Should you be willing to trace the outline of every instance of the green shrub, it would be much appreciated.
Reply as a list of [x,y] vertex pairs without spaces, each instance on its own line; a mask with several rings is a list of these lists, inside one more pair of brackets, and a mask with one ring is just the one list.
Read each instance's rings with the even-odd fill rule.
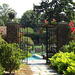
[[[24,28],[26,29],[22,28],[20,30],[22,34],[24,31],[25,34],[30,34],[34,33],[34,30],[30,27],[26,27]],[[27,33],[27,32],[28,32],[29,33]]]
[[34,45],[32,45],[32,52],[34,49]]
[[4,69],[1,65],[0,63],[0,75],[3,75],[4,71]]
[[11,75],[11,71],[12,71],[19,68],[20,62],[20,54],[21,50],[18,45],[18,44],[15,43],[11,44],[5,43],[7,44],[3,43],[0,47],[0,59],[2,67],[5,68],[5,71],[9,71]]
[[6,42],[1,36],[0,34],[0,46],[2,43],[6,43]]
[[23,36],[21,39],[22,43],[30,45],[33,45],[34,44],[33,40],[29,37],[27,37]]
[[51,58],[48,59],[51,61],[51,65],[52,67],[57,69],[58,73],[64,73],[66,75],[74,75],[75,73],[75,68],[74,70],[75,66],[75,56],[74,52],[68,53],[67,51],[66,53],[60,52],[61,53],[57,53]]
[[27,58],[25,57],[32,57],[31,53],[28,52],[30,51],[21,51],[21,58],[19,59],[23,59],[22,60]]
[[68,45],[65,45],[61,47],[60,51],[67,52],[74,52],[75,54],[75,40],[71,40],[73,41],[70,41]]

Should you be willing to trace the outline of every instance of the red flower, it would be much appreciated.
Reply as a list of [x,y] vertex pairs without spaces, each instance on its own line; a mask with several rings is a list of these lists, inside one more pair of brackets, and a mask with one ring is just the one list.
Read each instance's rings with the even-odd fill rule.
[[45,18],[44,22],[47,23],[47,20]]
[[72,33],[75,29],[73,26],[71,29]]
[[70,23],[73,28],[73,22]]
[[7,35],[4,36],[7,37]]
[[19,42],[21,41],[20,39]]
[[67,25],[70,26],[70,24]]
[[42,34],[41,30],[39,30],[39,33]]
[[19,26],[22,27],[22,25]]
[[20,34],[20,39],[22,37]]
[[25,34],[24,31],[23,34]]

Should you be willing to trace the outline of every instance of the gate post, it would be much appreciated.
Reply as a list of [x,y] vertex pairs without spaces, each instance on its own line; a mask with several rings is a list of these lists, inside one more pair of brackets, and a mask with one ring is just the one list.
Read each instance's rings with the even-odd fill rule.
[[[7,42],[10,43],[18,43],[18,29],[19,31],[18,27],[18,23],[15,22],[11,20],[12,21],[7,22],[6,27],[7,25]],[[14,17],[13,13],[12,13],[9,15],[10,19],[13,19]]]
[[65,22],[62,21],[58,23],[57,30],[57,50],[59,53],[59,49],[63,46],[62,45],[68,44],[68,40],[69,42],[68,37],[68,24],[69,23]]

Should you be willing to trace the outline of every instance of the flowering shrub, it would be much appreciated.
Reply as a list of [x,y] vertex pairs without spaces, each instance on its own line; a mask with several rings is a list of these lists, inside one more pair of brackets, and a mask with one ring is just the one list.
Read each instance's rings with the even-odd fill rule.
[[41,35],[44,30],[45,32],[45,28],[48,27],[54,27],[57,23],[55,19],[54,18],[51,22],[51,26],[49,23],[45,18],[44,22],[44,26],[43,24],[42,26],[39,30],[39,32]]
[[70,28],[69,35],[69,39],[75,39],[75,28],[72,20],[70,20],[70,23],[68,24],[69,30]]
[[55,19],[54,18],[51,22],[51,24],[52,24],[56,25],[57,23]]

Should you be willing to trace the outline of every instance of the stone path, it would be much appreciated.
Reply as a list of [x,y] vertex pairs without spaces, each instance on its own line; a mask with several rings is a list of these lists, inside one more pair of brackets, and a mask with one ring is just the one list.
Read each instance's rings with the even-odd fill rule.
[[28,60],[28,64],[31,68],[32,72],[33,70],[33,75],[61,75],[59,74],[48,66],[49,65],[45,65],[46,61],[47,60]]

